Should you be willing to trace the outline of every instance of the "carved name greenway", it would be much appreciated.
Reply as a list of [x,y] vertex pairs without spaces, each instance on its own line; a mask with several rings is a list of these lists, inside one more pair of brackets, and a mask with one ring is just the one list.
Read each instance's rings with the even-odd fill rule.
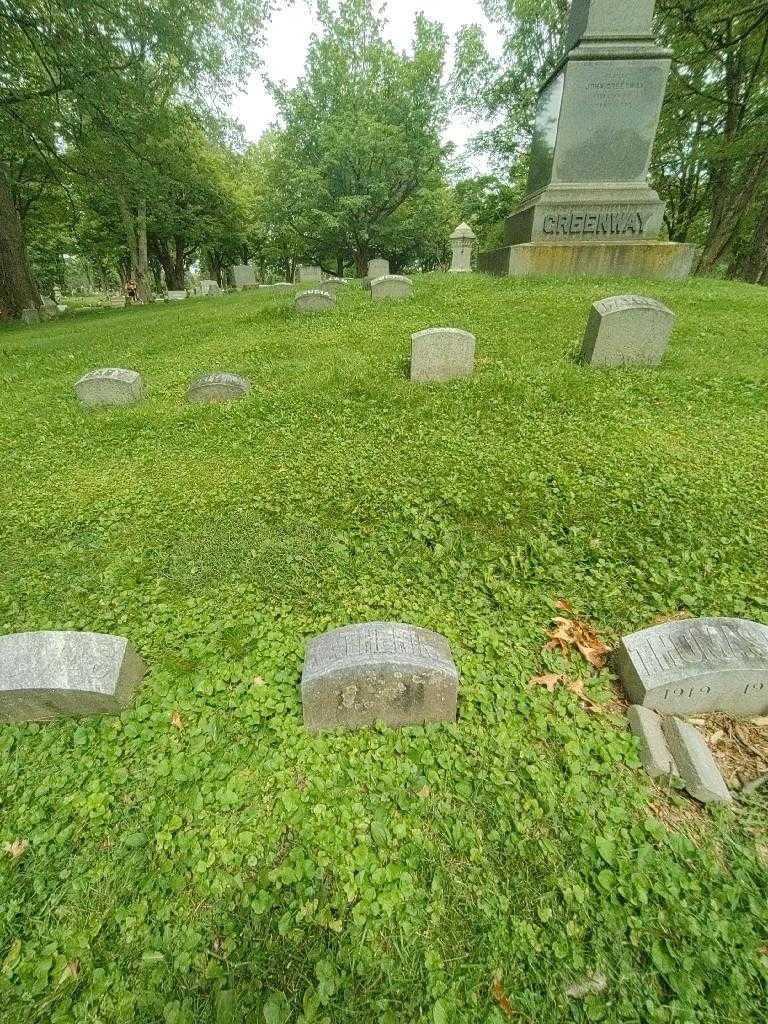
[[641,210],[597,211],[580,210],[557,213],[546,214],[543,220],[542,230],[545,235],[565,236],[576,235],[593,235],[614,236],[629,235],[641,237],[652,214],[644,214]]

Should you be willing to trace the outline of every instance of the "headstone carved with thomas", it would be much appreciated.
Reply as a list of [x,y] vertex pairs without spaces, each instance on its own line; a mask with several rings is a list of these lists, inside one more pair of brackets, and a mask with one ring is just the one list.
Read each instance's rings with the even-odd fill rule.
[[614,668],[633,703],[651,708],[663,714],[694,715],[721,712],[737,717],[748,717],[768,714],[768,626],[752,621],[729,618],[701,618],[674,621],[651,627],[623,638],[613,657]]

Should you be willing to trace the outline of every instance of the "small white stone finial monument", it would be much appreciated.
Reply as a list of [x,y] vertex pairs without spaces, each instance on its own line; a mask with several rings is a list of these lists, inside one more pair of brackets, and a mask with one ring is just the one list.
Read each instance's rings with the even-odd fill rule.
[[472,271],[471,263],[473,244],[477,237],[467,223],[461,223],[450,237],[452,252],[452,264],[449,272],[458,273],[467,273]]

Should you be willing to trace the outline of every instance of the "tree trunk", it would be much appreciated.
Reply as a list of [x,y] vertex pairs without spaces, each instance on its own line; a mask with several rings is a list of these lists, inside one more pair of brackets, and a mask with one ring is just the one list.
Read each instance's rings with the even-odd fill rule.
[[765,201],[756,226],[752,240],[737,272],[739,277],[745,281],[752,283],[760,283],[768,271],[768,197]]
[[0,167],[0,319],[4,316],[18,317],[23,309],[31,306],[38,308],[42,305],[38,288],[32,276],[28,262],[23,227],[5,172]]
[[720,260],[727,252],[732,244],[741,220],[768,172],[768,149],[764,153],[757,155],[738,192],[729,195],[727,208],[721,208],[717,222],[713,222],[707,242],[696,272],[700,274],[712,273]]
[[121,192],[117,194],[126,235],[126,241],[130,257],[131,275],[136,285],[138,301],[146,303],[151,298],[146,221],[146,200],[142,199],[137,202],[135,213],[131,208],[126,198]]
[[185,259],[184,240],[182,236],[174,236],[174,279],[175,283],[174,288],[177,290],[184,290],[185,286]]

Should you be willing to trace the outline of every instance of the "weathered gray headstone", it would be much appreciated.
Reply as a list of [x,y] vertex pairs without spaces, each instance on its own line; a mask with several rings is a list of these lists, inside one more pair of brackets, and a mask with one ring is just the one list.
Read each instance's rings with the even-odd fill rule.
[[324,311],[333,308],[335,304],[335,299],[329,292],[319,289],[315,289],[299,293],[296,297],[295,302],[296,309],[300,312],[315,312]]
[[41,318],[39,310],[35,307],[29,307],[22,310],[21,315],[22,321],[27,325],[33,325],[39,323]]
[[189,402],[198,403],[214,403],[230,401],[246,397],[250,390],[250,381],[240,376],[226,372],[219,372],[202,376],[191,383],[187,391],[187,398]]
[[127,301],[125,295],[114,295],[110,297],[110,303],[111,307],[116,308],[125,308]]
[[338,278],[330,277],[322,280],[322,289],[329,291],[334,295],[338,295],[339,291],[349,284],[348,278]]
[[59,314],[59,306],[48,296],[42,296],[42,306],[40,310],[41,317],[51,320],[57,318]]
[[204,296],[220,294],[220,289],[218,284],[215,280],[209,279],[202,279],[199,283],[200,294]]
[[584,362],[597,367],[611,367],[631,365],[658,366],[663,359],[675,321],[675,314],[660,302],[649,298],[633,295],[623,295],[603,299],[593,304],[582,345],[580,358]]
[[476,235],[468,224],[462,222],[456,229],[450,237],[450,241],[452,252],[452,263],[450,271],[456,273],[464,273],[471,272],[472,268],[471,263],[473,244],[476,239]]
[[146,671],[143,661],[128,640],[112,635],[63,631],[12,634],[0,637],[0,722],[15,722],[43,720],[59,717],[119,712],[130,705],[136,688]]
[[377,258],[370,261],[368,269],[367,278],[369,282],[390,274],[390,265],[387,259]]
[[305,727],[313,732],[342,728],[360,728],[378,721],[393,727],[427,723],[456,721],[458,674],[447,640],[436,632],[400,623],[373,622],[338,628],[307,642],[301,687]]
[[682,780],[688,792],[695,798],[704,803],[714,802],[731,803],[732,797],[712,753],[700,733],[691,725],[676,718],[665,718],[663,724],[664,734]]
[[718,711],[738,717],[749,717],[768,713],[768,627],[751,621],[729,618],[703,618],[668,622],[622,638],[613,660],[615,669],[633,703],[652,708],[664,714],[692,715]]
[[641,760],[650,778],[662,778],[678,775],[675,764],[663,732],[661,717],[651,709],[633,704],[628,710],[627,717],[632,732],[639,740]]
[[322,280],[322,271],[320,267],[315,265],[305,266],[302,265],[297,268],[297,283],[320,283]]
[[473,373],[476,339],[471,333],[459,329],[437,327],[421,331],[412,335],[410,373],[411,380],[444,382],[469,376]]
[[409,299],[412,295],[412,283],[409,277],[397,275],[385,275],[370,282],[371,295],[374,301],[381,301],[390,299],[397,300]]
[[135,370],[116,368],[103,368],[89,372],[76,382],[75,389],[78,398],[83,405],[89,407],[102,405],[107,406],[129,405],[139,401],[143,395],[143,383],[141,375]]
[[167,297],[169,301],[181,301],[187,299],[187,292],[184,288],[184,290],[167,290]]
[[250,264],[235,265],[231,269],[231,275],[234,285],[237,290],[242,290],[248,288],[252,288],[256,286],[255,270]]

